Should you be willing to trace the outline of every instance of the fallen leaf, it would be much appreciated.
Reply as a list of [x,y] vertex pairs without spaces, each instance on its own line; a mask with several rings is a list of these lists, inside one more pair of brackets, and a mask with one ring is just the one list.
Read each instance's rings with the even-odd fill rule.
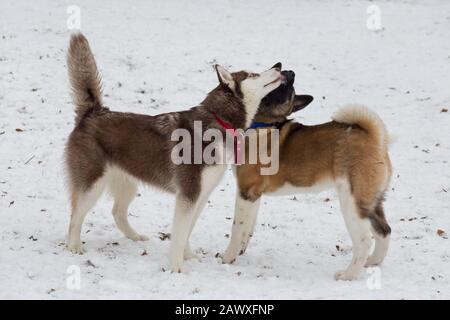
[[86,263],[86,265],[91,267],[96,268],[96,266],[89,260],[87,260]]
[[170,233],[159,232],[159,237],[161,241],[166,241],[164,240],[169,239],[170,241],[171,235]]

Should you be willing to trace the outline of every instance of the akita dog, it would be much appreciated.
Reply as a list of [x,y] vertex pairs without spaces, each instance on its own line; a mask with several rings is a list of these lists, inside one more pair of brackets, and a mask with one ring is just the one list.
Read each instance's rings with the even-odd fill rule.
[[105,189],[109,189],[114,201],[112,213],[118,227],[126,237],[136,241],[149,239],[133,230],[128,221],[128,208],[136,193],[138,181],[176,194],[175,213],[171,235],[170,266],[172,271],[181,272],[184,258],[192,256],[187,242],[193,227],[209,196],[224,174],[227,166],[215,164],[183,164],[175,165],[171,160],[171,152],[175,144],[171,139],[172,132],[182,127],[193,134],[193,121],[202,121],[203,131],[212,128],[225,131],[221,123],[227,123],[235,128],[247,128],[252,121],[262,98],[281,84],[284,79],[280,72],[281,64],[277,64],[270,69],[259,74],[243,71],[231,73],[220,66],[216,66],[219,84],[198,106],[185,111],[168,113],[153,116],[130,113],[114,112],[103,106],[100,79],[95,60],[87,40],[82,34],[75,34],[71,38],[67,62],[76,110],[75,127],[69,137],[65,152],[72,209],[67,246],[73,253],[83,253],[80,234],[83,221],[87,213],[94,205]]
[[[244,253],[254,228],[261,195],[291,194],[318,191],[335,186],[337,191],[344,219],[353,244],[353,258],[347,269],[336,273],[335,278],[341,280],[351,280],[357,277],[365,265],[376,265],[382,263],[388,249],[391,230],[386,220],[383,208],[384,195],[388,187],[392,171],[388,151],[388,134],[384,124],[378,115],[364,106],[350,105],[339,110],[333,117],[333,121],[318,125],[308,126],[286,119],[288,115],[303,108],[313,100],[312,96],[296,95],[293,86],[295,73],[284,71],[288,83],[283,84],[263,99],[255,119],[258,123],[260,134],[266,134],[266,130],[260,127],[279,128],[279,172],[274,175],[260,175],[261,164],[244,164],[235,168],[238,187],[231,241],[222,258],[225,263],[232,263],[238,255]],[[371,245],[371,232],[375,239],[375,247],[373,253],[369,256]]]

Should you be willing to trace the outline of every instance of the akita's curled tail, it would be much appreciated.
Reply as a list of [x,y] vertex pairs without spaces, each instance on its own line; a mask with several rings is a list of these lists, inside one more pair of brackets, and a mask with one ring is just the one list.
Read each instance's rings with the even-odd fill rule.
[[101,78],[97,69],[96,63],[87,40],[81,33],[76,33],[71,36],[67,58],[67,62],[74,103],[76,106],[76,113],[75,124],[78,125],[85,116],[90,112],[102,109],[102,101]]
[[342,108],[335,113],[332,118],[334,121],[351,125],[355,124],[359,126],[369,134],[374,140],[374,142],[383,147],[387,147],[390,142],[388,133],[384,123],[378,115],[367,107],[363,105],[358,105],[354,104],[352,105],[348,105]]

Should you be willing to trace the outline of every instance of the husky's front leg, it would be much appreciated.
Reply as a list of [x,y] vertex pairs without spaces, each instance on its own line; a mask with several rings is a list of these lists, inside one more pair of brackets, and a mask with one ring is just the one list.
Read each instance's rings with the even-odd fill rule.
[[184,257],[188,258],[190,251],[188,245],[189,237],[201,212],[203,209],[211,193],[220,181],[224,174],[226,169],[226,165],[216,165],[212,166],[209,166],[202,171],[199,187],[199,192],[194,201],[188,200],[190,197],[184,196],[195,189],[193,185],[188,189],[186,189],[177,196],[175,208],[175,212],[171,240],[170,258],[171,270],[174,272],[182,272],[182,266]]
[[185,197],[178,195],[176,199],[175,210],[171,237],[170,258],[170,267],[172,271],[178,273],[183,272],[182,268],[184,259],[184,253],[186,249],[189,236],[191,230],[191,226],[195,224],[195,221],[198,217],[196,203],[186,199]]
[[221,258],[224,263],[233,263],[242,250],[247,246],[251,232],[255,222],[260,203],[260,198],[256,199],[255,201],[247,200],[242,197],[240,192],[238,192],[236,197],[235,212],[230,242],[226,251]]
[[209,198],[205,196],[198,205],[197,208],[196,212],[196,216],[192,221],[189,232],[188,237],[188,238],[184,252],[184,259],[186,260],[193,259],[197,258],[196,254],[191,250],[189,243],[189,238],[195,225],[195,223],[203,210]]

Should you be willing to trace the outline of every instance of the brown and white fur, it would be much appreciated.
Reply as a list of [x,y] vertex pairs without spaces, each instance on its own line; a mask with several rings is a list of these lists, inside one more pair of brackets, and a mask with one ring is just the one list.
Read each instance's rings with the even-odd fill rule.
[[84,218],[103,192],[108,189],[114,200],[112,213],[118,227],[126,237],[136,241],[149,239],[134,230],[128,222],[128,208],[136,193],[138,181],[156,187],[176,195],[175,210],[172,230],[170,256],[170,266],[172,271],[181,272],[184,259],[192,256],[188,246],[188,239],[196,221],[210,194],[222,177],[226,169],[226,165],[186,164],[175,165],[171,159],[171,152],[176,142],[170,140],[174,129],[183,128],[193,134],[193,120],[202,121],[203,131],[212,128],[223,130],[217,123],[215,115],[228,122],[236,128],[246,128],[252,120],[263,97],[279,86],[283,78],[280,72],[281,63],[260,74],[245,72],[230,73],[220,66],[215,66],[220,84],[207,95],[206,99],[198,106],[185,111],[162,114],[154,116],[130,113],[114,112],[105,107],[102,101],[101,81],[93,54],[85,37],[80,34],[74,34],[71,38],[67,62],[76,110],[75,127],[69,137],[65,152],[72,211],[67,246],[72,253],[83,253],[80,234]]
[[[260,165],[245,164],[235,168],[238,187],[231,241],[223,257],[224,263],[232,263],[238,255],[244,253],[254,229],[260,198],[263,194],[270,195],[292,194],[307,192],[315,192],[334,187],[338,194],[342,213],[353,244],[353,258],[347,269],[336,273],[335,278],[339,280],[351,280],[357,278],[364,266],[376,265],[382,263],[388,249],[391,230],[386,220],[383,208],[384,195],[387,189],[391,175],[391,164],[388,154],[388,135],[385,126],[379,116],[365,106],[357,105],[349,105],[339,110],[333,117],[333,121],[318,125],[308,126],[292,121],[286,121],[286,116],[303,108],[312,101],[312,96],[296,96],[292,85],[293,80],[282,85],[262,101],[260,110],[256,116],[254,121],[277,122],[283,123],[279,133],[279,172],[274,175],[260,175]],[[371,245],[371,233],[375,239],[375,249],[369,257]],[[260,134],[267,129],[259,129]]]

